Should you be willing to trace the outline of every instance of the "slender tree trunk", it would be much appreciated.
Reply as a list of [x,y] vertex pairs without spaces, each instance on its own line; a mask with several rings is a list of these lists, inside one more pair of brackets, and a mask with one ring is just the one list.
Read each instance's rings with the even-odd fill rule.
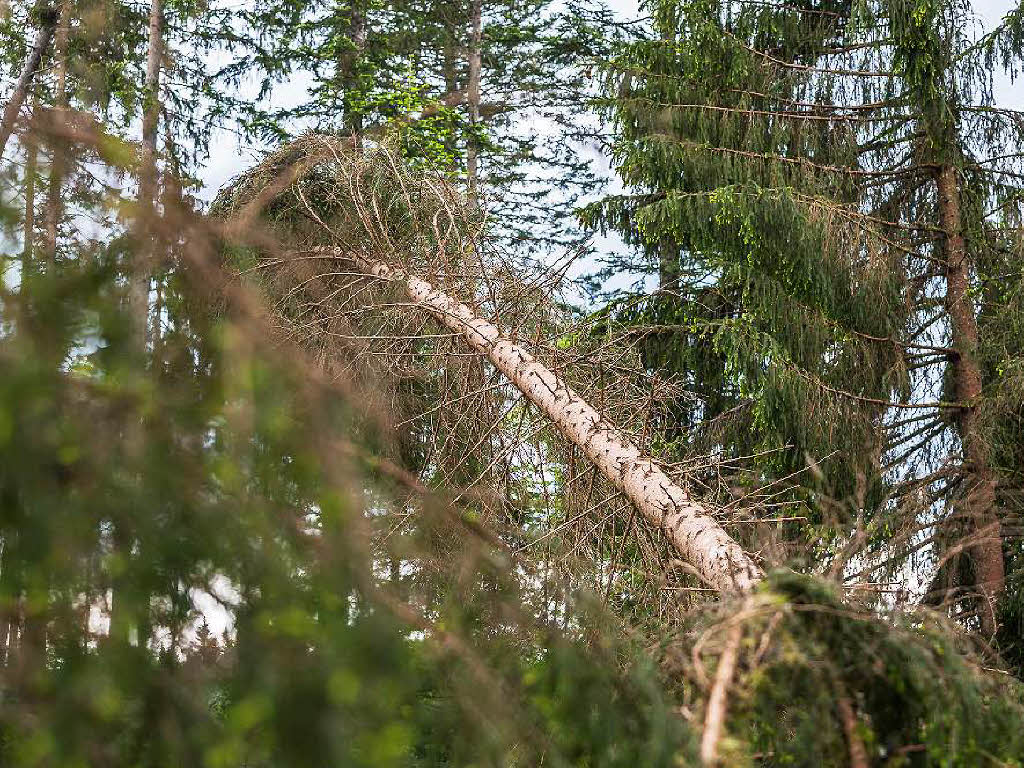
[[156,196],[157,178],[156,161],[160,108],[160,80],[163,55],[163,0],[152,0],[149,19],[147,68],[145,81],[146,99],[143,117],[142,138],[142,174],[141,195],[145,204],[154,205]]
[[963,233],[960,191],[955,167],[947,164],[940,167],[937,176],[938,205],[940,226],[945,233],[946,305],[949,314],[953,347],[956,351],[952,363],[957,401],[963,404],[957,415],[966,472],[963,513],[968,522],[971,546],[967,549],[974,568],[976,589],[981,596],[980,615],[982,633],[989,637],[996,632],[995,603],[1004,586],[1005,578],[1000,522],[996,508],[994,475],[989,465],[986,445],[978,431],[976,407],[982,394],[982,374],[978,358],[979,330],[970,291],[971,263]]
[[658,243],[659,290],[663,291],[670,295],[665,298],[677,299],[675,295],[679,290],[681,273],[679,259],[679,249],[673,241],[666,239]]
[[23,277],[35,268],[34,257],[35,205],[35,185],[37,170],[38,147],[34,140],[29,139],[26,144],[25,185],[25,207],[23,237],[23,250],[22,254],[23,262],[22,273]]
[[0,155],[4,152],[8,141],[13,131],[19,113],[24,103],[33,80],[38,72],[43,57],[52,39],[57,21],[57,13],[50,7],[45,7],[40,14],[40,26],[36,38],[25,59],[19,78],[0,119]]
[[[158,183],[158,175],[156,159],[160,109],[160,77],[163,54],[163,0],[152,0],[149,19],[147,67],[145,85],[145,100],[143,116],[141,164],[139,174],[139,196],[141,221],[145,223],[155,215]],[[132,310],[139,349],[145,349],[149,314],[149,296],[153,251],[144,225],[139,232],[139,243],[131,275],[129,300]]]
[[602,474],[629,498],[648,522],[660,529],[680,556],[692,565],[707,583],[724,592],[749,592],[762,577],[762,571],[701,504],[694,501],[616,427],[604,419],[582,398],[550,370],[534,359],[525,348],[505,338],[495,325],[474,315],[468,307],[416,277],[338,250],[338,256],[351,258],[362,272],[382,279],[403,284],[409,298],[432,313],[451,330],[462,335],[473,349],[483,355],[556,425],[565,437],[577,445]]
[[[449,99],[453,99],[460,93],[457,69],[458,60],[457,39],[448,38],[444,45],[442,57],[442,69],[445,85],[445,103],[447,107]],[[445,148],[449,156],[456,156],[454,132],[446,131],[444,141]]]
[[482,54],[482,0],[471,0],[470,13],[470,35],[468,55],[467,105],[470,128],[467,144],[467,185],[471,201],[475,203],[478,195],[478,145],[476,135],[480,118]]
[[[56,262],[57,243],[58,231],[63,209],[61,196],[65,165],[63,148],[55,144],[52,153],[45,217],[45,240],[46,256],[50,265]],[[70,26],[71,4],[69,0],[61,4],[60,15],[55,34],[54,45],[55,78],[54,111],[56,121],[61,121],[68,105],[67,86],[67,55]]]
[[345,130],[352,138],[355,146],[361,146],[364,125],[362,112],[354,107],[351,96],[359,87],[359,64],[366,45],[366,15],[362,0],[351,0],[348,36],[352,48],[343,54],[341,62],[341,84],[345,94],[344,98],[345,106],[344,114]]
[[6,667],[8,656],[8,637],[12,626],[6,611],[3,611],[0,615],[0,669]]
[[[160,237],[155,237],[148,226],[156,218],[159,181],[157,162],[157,146],[161,108],[160,81],[163,56],[163,0],[151,0],[148,33],[148,50],[142,132],[142,147],[139,175],[139,217],[136,224],[137,244],[129,282],[129,307],[132,315],[137,349],[141,356],[145,354],[149,332],[149,297],[156,243]],[[115,642],[131,642],[133,629],[137,631],[137,642],[141,647],[148,639],[148,597],[132,591],[128,580],[117,576],[112,582],[110,636]],[[113,525],[113,548],[126,562],[137,556],[132,551],[135,538],[129,527],[120,521]]]
[[2,549],[0,549],[0,669],[7,667],[11,657],[10,651],[14,644],[14,635],[16,631],[16,621],[17,611],[15,595],[17,594],[13,573],[16,559],[15,554],[17,535],[14,531],[9,530],[2,540]]
[[837,710],[847,741],[850,768],[870,768],[871,762],[864,742],[860,734],[858,718],[851,699],[837,680],[836,684],[838,688],[836,702]]

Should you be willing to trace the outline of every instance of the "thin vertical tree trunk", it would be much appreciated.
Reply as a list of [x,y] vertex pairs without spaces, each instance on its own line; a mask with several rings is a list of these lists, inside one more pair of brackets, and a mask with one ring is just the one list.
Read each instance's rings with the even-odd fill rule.
[[17,534],[14,530],[8,529],[0,541],[0,669],[6,668],[10,659],[10,650],[15,642],[13,637],[16,626],[16,595],[15,581],[12,577],[12,573],[16,559],[14,550],[17,539]]
[[403,285],[410,299],[430,312],[453,331],[463,336],[473,350],[484,356],[557,426],[564,436],[578,446],[603,475],[626,495],[648,522],[661,530],[672,547],[691,564],[707,583],[724,592],[749,592],[763,577],[761,570],[702,505],[694,501],[617,428],[605,419],[553,372],[534,359],[525,348],[504,337],[495,325],[474,315],[469,308],[425,281],[380,263],[334,249],[338,258],[349,258],[366,274]]
[[8,638],[12,625],[5,609],[0,615],[0,669],[6,667],[8,656]]
[[[45,217],[45,239],[46,257],[52,265],[56,260],[58,231],[63,209],[61,196],[65,165],[63,148],[55,144],[52,153]],[[66,0],[61,4],[59,20],[56,29],[54,44],[55,85],[54,98],[54,114],[56,120],[61,121],[68,106],[67,83],[67,59],[70,28],[71,5],[70,0]]]
[[[157,162],[157,145],[161,107],[160,82],[164,46],[163,35],[164,15],[163,0],[151,0],[148,30],[148,50],[142,132],[142,148],[139,173],[139,217],[136,224],[137,244],[129,282],[129,306],[133,319],[136,346],[142,356],[146,353],[149,330],[149,297],[155,251],[155,239],[147,226],[156,217],[159,182]],[[136,593],[127,579],[119,576],[112,579],[110,617],[110,639],[120,643],[130,643],[134,638],[141,647],[148,641],[148,596]],[[113,525],[113,548],[126,561],[138,556],[132,552],[135,539],[130,527],[119,521]]]
[[142,183],[140,187],[144,203],[151,205],[155,202],[157,182],[156,159],[160,109],[160,80],[163,55],[163,0],[152,0],[149,17],[147,66],[145,83],[146,95],[142,132]]
[[871,764],[865,744],[860,734],[858,719],[851,700],[837,680],[838,690],[837,694],[836,705],[839,716],[847,741],[850,768],[870,768]]
[[[445,86],[444,90],[445,96],[443,102],[446,106],[458,96],[459,90],[457,67],[459,59],[457,47],[458,40],[457,35],[454,39],[448,38],[444,44],[442,58],[442,70]],[[456,138],[451,131],[444,131],[444,144],[447,156],[456,156],[455,148]]]
[[[148,40],[148,49],[142,133],[142,148],[139,181],[140,216],[143,223],[155,216],[158,181],[156,156],[160,109],[160,76],[163,53],[163,0],[152,0],[149,17]],[[145,349],[148,326],[149,294],[153,252],[144,225],[140,232],[138,248],[131,275],[129,300],[132,311],[139,348]]]
[[35,185],[37,169],[38,147],[34,140],[30,138],[26,144],[25,185],[25,207],[23,237],[23,250],[22,254],[23,262],[22,272],[23,276],[35,269],[34,254],[35,208]]
[[468,56],[467,104],[470,131],[467,143],[467,185],[471,201],[475,204],[478,194],[479,171],[478,166],[478,144],[476,136],[480,117],[482,54],[482,0],[471,0],[470,13],[470,34]]
[[679,251],[675,243],[668,238],[659,242],[657,246],[659,277],[659,289],[667,294],[666,298],[676,299],[675,295],[680,289],[680,274]]
[[963,514],[968,522],[970,545],[967,550],[974,568],[976,589],[980,596],[980,620],[982,633],[990,637],[996,632],[995,603],[1004,586],[1005,576],[1001,539],[1001,527],[996,508],[995,479],[989,464],[986,445],[978,431],[976,407],[982,394],[982,374],[978,358],[979,332],[970,289],[971,262],[963,232],[960,192],[956,169],[945,163],[939,169],[937,177],[939,223],[945,233],[946,307],[949,314],[953,347],[956,351],[952,363],[957,402],[963,403],[956,416],[961,439],[966,473]]
[[40,14],[40,26],[35,41],[27,54],[17,83],[9,98],[0,121],[0,154],[4,153],[8,141],[14,129],[18,115],[26,99],[32,83],[39,69],[43,57],[51,42],[57,21],[57,15],[52,7],[45,7]]
[[359,64],[366,45],[366,13],[363,4],[364,0],[351,0],[348,36],[352,48],[342,55],[340,63],[341,86],[345,94],[344,99],[345,103],[344,118],[345,130],[351,136],[356,147],[361,146],[364,127],[363,116],[360,110],[354,108],[350,95],[358,88],[359,72]]

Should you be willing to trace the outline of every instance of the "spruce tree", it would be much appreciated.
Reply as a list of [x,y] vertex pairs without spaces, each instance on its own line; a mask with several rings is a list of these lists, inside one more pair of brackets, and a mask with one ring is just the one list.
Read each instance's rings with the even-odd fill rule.
[[590,223],[620,232],[645,255],[646,269],[659,272],[660,288],[651,301],[615,304],[619,320],[659,326],[648,338],[649,361],[682,377],[701,397],[674,413],[689,448],[716,446],[734,458],[769,451],[758,459],[762,480],[781,480],[823,521],[833,517],[841,531],[871,538],[877,547],[859,576],[894,574],[916,550],[931,548],[936,579],[926,594],[992,637],[1004,584],[1003,522],[1019,504],[1020,465],[1008,459],[1019,441],[1000,421],[1019,423],[1021,344],[1015,317],[1021,278],[1019,244],[1022,115],[992,103],[992,68],[997,62],[1015,72],[1020,62],[1020,13],[1012,14],[992,35],[980,36],[969,4],[940,0],[803,4],[664,0],[653,4],[653,33],[622,47],[607,68],[607,104],[619,132],[613,153],[630,194],[608,199],[585,212]]

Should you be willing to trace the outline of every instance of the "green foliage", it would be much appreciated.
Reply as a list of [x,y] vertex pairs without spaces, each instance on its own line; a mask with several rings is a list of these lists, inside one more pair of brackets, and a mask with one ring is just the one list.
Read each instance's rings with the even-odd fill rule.
[[[942,462],[979,437],[963,435],[964,410],[975,408],[984,426],[984,451],[999,467],[1000,504],[1008,516],[1020,510],[1018,371],[1020,359],[1020,113],[995,107],[990,93],[997,48],[1010,71],[1020,59],[1012,48],[1019,10],[990,35],[975,39],[971,7],[961,2],[787,4],[667,0],[651,3],[652,27],[618,48],[604,69],[604,107],[616,126],[613,160],[629,191],[584,208],[584,224],[620,234],[638,255],[610,261],[602,276],[626,270],[657,276],[658,293],[621,295],[609,308],[612,323],[645,335],[646,364],[677,379],[696,395],[675,404],[666,429],[679,453],[720,452],[727,457],[756,457],[747,476],[778,484],[814,520],[838,525],[812,529],[815,546],[866,521],[876,547],[887,549],[893,532],[932,524],[962,504],[962,484],[946,481]],[[967,277],[979,328],[978,352],[967,353],[946,299],[945,236],[935,172],[944,164],[955,168],[971,276]],[[984,358],[984,397],[960,409],[955,384],[960,355]],[[891,551],[884,577],[895,572],[900,555]],[[975,471],[966,459],[959,478]]]
[[[1018,680],[986,674],[966,658],[947,625],[926,614],[877,616],[840,597],[832,584],[787,572],[771,573],[755,599],[717,616],[724,622],[741,621],[744,628],[739,672],[730,692],[732,765],[809,766],[849,764],[850,734],[838,702],[844,699],[856,717],[856,731],[872,764],[911,766],[964,766],[1019,765],[1024,758],[1024,739],[1016,726],[1024,715],[1024,690]],[[763,756],[752,761],[751,753]]]
[[[379,453],[387,429],[358,383],[332,385],[302,351],[275,338],[258,298],[217,268],[209,223],[169,203],[163,214],[180,237],[165,245],[177,265],[162,283],[160,332],[142,350],[123,283],[136,261],[137,240],[117,237],[56,265],[26,271],[0,295],[2,317],[0,403],[0,763],[6,765],[247,766],[532,765],[673,765],[687,737],[653,671],[589,619],[591,650],[578,634],[546,626],[524,609],[530,580],[509,566],[508,554],[440,498],[408,486]],[[404,534],[370,547],[377,525],[391,526],[386,510],[415,502],[421,511]],[[228,624],[223,639],[212,638],[207,620]],[[565,605],[565,618],[575,627],[577,612]]]
[[274,97],[287,82],[309,82],[307,98],[293,99],[282,109],[262,101],[249,109],[248,130],[254,136],[278,141],[308,130],[374,142],[389,142],[419,166],[466,178],[469,153],[479,156],[476,182],[494,222],[495,233],[505,244],[547,247],[579,242],[568,213],[595,180],[575,141],[589,138],[586,116],[587,80],[582,71],[583,59],[600,51],[604,43],[601,29],[592,25],[609,18],[601,6],[575,2],[557,6],[548,0],[483,2],[481,98],[475,118],[468,103],[471,4],[468,0],[420,3],[334,2],[298,3],[287,0],[267,0],[245,10],[236,59],[223,71],[231,78],[259,75],[261,97]]
[[[820,4],[809,10],[753,4],[729,16],[716,2],[656,3],[657,37],[625,46],[611,65],[622,173],[635,192],[588,209],[590,223],[621,231],[660,274],[660,293],[618,300],[572,331],[532,305],[537,293],[481,255],[479,211],[449,184],[472,144],[483,153],[489,182],[506,190],[531,180],[541,141],[514,136],[513,112],[542,107],[555,116],[561,86],[580,87],[581,59],[599,49],[602,17],[538,2],[485,4],[485,88],[500,97],[481,124],[441,98],[465,83],[466,6],[266,3],[211,12],[202,2],[169,2],[163,194],[155,211],[143,211],[111,185],[137,169],[134,148],[115,134],[134,123],[142,102],[143,10],[107,1],[74,3],[69,80],[74,115],[68,135],[23,134],[41,165],[66,152],[64,224],[96,221],[43,254],[34,209],[5,193],[0,214],[20,258],[3,257],[0,310],[0,766],[673,766],[694,764],[722,628],[744,625],[719,753],[732,765],[846,765],[855,740],[881,765],[1021,765],[1023,697],[1018,680],[983,669],[999,662],[929,614],[887,611],[884,598],[862,605],[830,581],[775,572],[755,595],[670,623],[644,597],[666,585],[634,564],[662,557],[656,532],[632,525],[592,528],[587,575],[613,569],[602,605],[554,579],[550,553],[517,545],[572,507],[546,494],[586,470],[557,456],[550,433],[531,444],[552,472],[514,464],[491,499],[464,494],[498,454],[476,449],[526,409],[488,410],[494,401],[458,399],[408,427],[404,416],[457,391],[488,389],[490,371],[451,340],[430,342],[390,289],[354,274],[340,254],[314,269],[312,247],[335,245],[453,282],[459,294],[571,349],[638,330],[647,367],[676,373],[694,393],[651,413],[664,454],[773,452],[729,485],[780,481],[783,497],[819,513],[825,493],[852,499],[844,515],[882,508],[903,479],[882,475],[879,456],[907,442],[877,439],[889,399],[920,394],[906,342],[937,341],[908,332],[938,306],[931,224],[936,198],[916,172],[937,160],[958,164],[973,265],[986,391],[976,410],[1005,510],[1020,486],[1022,404],[1019,191],[982,170],[980,149],[995,147],[998,121],[961,103],[977,64],[948,65],[953,49],[972,59],[1008,54],[1019,37],[1019,13],[972,49],[948,33],[959,7],[944,3]],[[179,193],[213,118],[243,116],[216,84],[241,78],[252,64],[272,83],[302,65],[314,80],[311,100],[288,115],[247,113],[254,131],[280,132],[283,117],[324,121],[336,136],[309,134],[271,154],[218,198],[214,220],[197,215]],[[862,60],[899,71],[838,118],[800,122],[778,104],[805,103],[825,111],[846,84],[822,70],[838,46],[880,24],[897,36],[898,54]],[[997,641],[1009,664],[1021,664],[1021,543],[1006,544],[1010,578]],[[16,4],[0,26],[2,60],[10,73],[24,54],[28,4]],[[218,44],[245,46],[245,55],[212,78],[203,56]],[[545,219],[533,211],[499,222],[514,240]],[[3,181],[34,191],[44,175],[3,168]],[[875,542],[893,533],[895,516],[867,520]],[[830,550],[816,524],[785,530]],[[908,525],[930,524],[938,508],[915,506]],[[44,107],[55,82],[48,68],[36,85]],[[814,479],[785,482],[810,456]],[[557,152],[543,161],[561,173],[576,166]],[[955,485],[923,489],[955,503]],[[818,466],[824,450],[838,450],[842,462]],[[938,422],[945,440],[957,436],[954,419]],[[383,341],[392,357],[359,354]],[[512,284],[519,305],[492,289]],[[623,616],[643,629],[624,638]],[[374,126],[400,150],[374,142]],[[337,133],[363,132],[362,148]],[[549,189],[524,194],[540,207]]]

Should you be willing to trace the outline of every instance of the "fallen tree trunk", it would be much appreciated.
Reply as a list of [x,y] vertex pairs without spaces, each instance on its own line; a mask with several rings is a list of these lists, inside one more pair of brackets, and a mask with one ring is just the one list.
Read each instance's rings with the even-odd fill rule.
[[763,572],[701,504],[694,501],[620,430],[605,419],[558,376],[539,362],[522,346],[504,337],[497,326],[475,315],[467,306],[414,275],[339,249],[333,250],[338,257],[351,259],[362,272],[387,281],[401,284],[412,301],[428,310],[453,331],[462,335],[473,349],[483,355],[556,425],[564,436],[578,446],[605,477],[628,497],[648,522],[660,529],[680,556],[693,566],[704,581],[722,592],[748,592],[762,579]]

